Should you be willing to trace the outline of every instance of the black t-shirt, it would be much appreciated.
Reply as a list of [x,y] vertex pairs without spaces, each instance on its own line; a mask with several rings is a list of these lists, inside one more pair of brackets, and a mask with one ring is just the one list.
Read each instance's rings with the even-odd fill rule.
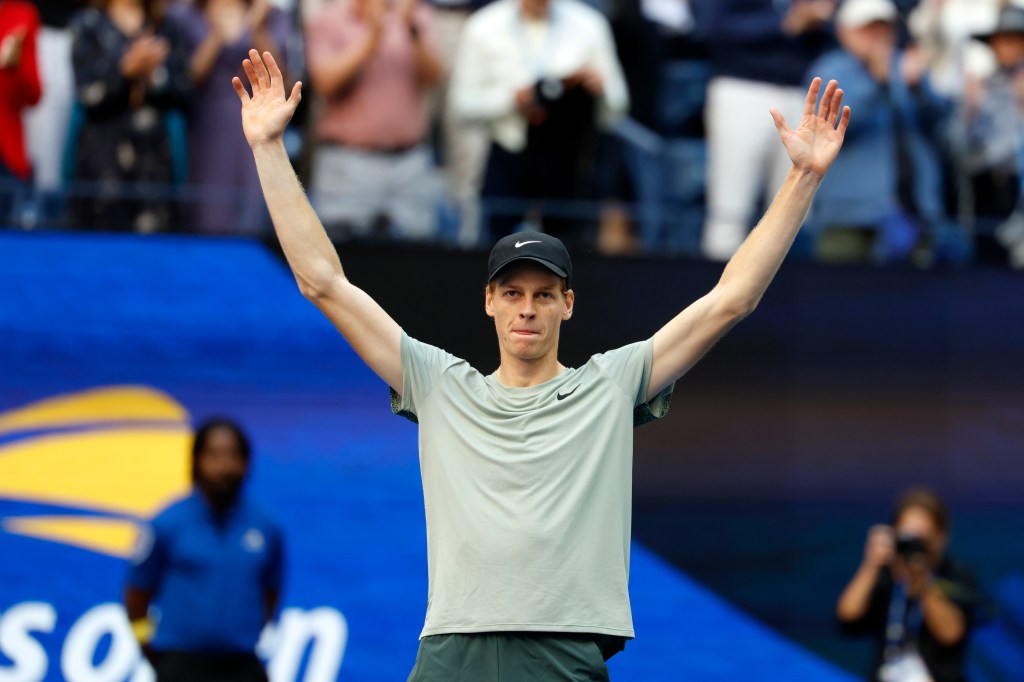
[[[974,623],[981,598],[977,582],[969,568],[945,558],[935,571],[935,584],[951,602],[963,612],[966,620],[968,633],[960,642],[952,646],[944,646],[936,640],[922,619],[916,645],[917,651],[927,666],[935,682],[965,682],[963,667],[969,633]],[[878,671],[883,662],[883,654],[886,644],[886,631],[890,615],[890,608],[894,590],[894,583],[891,573],[884,567],[880,572],[865,615],[857,621],[841,624],[844,633],[854,635],[872,635],[877,644],[870,680],[878,680]],[[910,601],[905,611],[908,617],[921,607],[914,601]]]

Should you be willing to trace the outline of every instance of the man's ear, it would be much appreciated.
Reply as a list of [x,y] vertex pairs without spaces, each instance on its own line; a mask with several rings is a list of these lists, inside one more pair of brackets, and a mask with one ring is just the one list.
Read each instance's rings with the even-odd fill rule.
[[573,313],[574,308],[575,296],[574,292],[570,289],[564,294],[565,298],[566,308],[562,315],[562,320],[566,321],[570,319]]
[[485,286],[485,313],[490,317],[494,318],[494,313],[492,303],[492,294],[491,289],[489,285]]

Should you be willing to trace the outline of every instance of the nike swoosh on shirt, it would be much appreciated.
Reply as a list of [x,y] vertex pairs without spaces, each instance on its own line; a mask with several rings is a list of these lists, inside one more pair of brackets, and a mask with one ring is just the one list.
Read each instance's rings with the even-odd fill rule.
[[521,242],[517,241],[514,246],[518,249],[519,248],[525,245],[533,243],[543,243],[539,240],[533,240],[531,241],[527,241]]
[[556,399],[560,401],[570,396],[577,391],[581,384],[573,389],[567,393],[563,394],[559,393],[556,393]]

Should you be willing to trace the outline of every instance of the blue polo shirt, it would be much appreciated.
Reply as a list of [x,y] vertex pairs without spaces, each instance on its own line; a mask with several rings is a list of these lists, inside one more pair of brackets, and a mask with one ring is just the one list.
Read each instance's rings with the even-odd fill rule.
[[265,514],[242,497],[223,518],[217,519],[199,492],[194,493],[171,505],[155,518],[140,539],[127,581],[130,587],[153,592],[159,617],[151,647],[163,651],[252,652],[265,623],[264,608],[267,589],[279,590],[282,582],[283,540],[277,525]]

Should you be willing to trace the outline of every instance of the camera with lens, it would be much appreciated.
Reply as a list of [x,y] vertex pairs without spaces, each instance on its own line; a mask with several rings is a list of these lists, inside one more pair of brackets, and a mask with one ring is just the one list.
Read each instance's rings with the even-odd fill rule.
[[895,550],[898,556],[908,560],[912,558],[923,556],[927,556],[928,552],[927,548],[923,539],[917,536],[900,534],[896,537]]

